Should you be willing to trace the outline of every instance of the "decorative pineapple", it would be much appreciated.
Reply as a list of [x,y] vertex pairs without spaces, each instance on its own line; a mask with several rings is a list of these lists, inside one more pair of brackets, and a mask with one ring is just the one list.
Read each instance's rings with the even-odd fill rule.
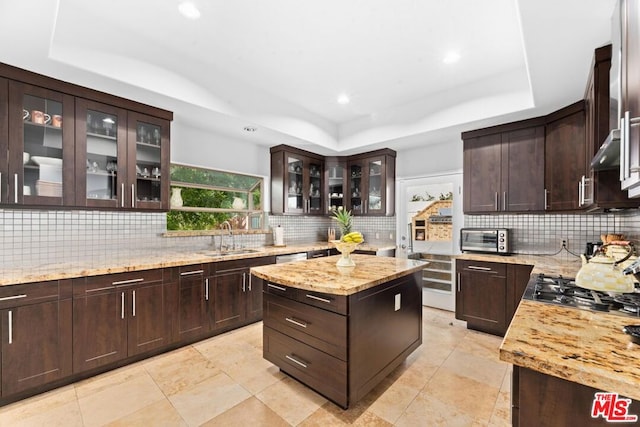
[[341,237],[346,235],[351,232],[351,230],[353,223],[353,217],[350,211],[346,210],[341,206],[336,209],[332,210],[333,219],[337,220],[341,233]]

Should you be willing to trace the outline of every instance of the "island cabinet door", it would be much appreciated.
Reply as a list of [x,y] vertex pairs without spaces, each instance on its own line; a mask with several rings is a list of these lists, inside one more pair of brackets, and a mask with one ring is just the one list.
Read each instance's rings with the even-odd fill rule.
[[349,296],[349,350],[348,354],[349,366],[349,404],[356,402],[362,398],[422,343],[422,324],[421,273],[415,273]]

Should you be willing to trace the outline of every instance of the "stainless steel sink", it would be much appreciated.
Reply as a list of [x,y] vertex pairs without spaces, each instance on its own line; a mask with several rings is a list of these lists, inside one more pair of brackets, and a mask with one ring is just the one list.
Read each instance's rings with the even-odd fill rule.
[[264,252],[260,249],[256,249],[245,248],[241,249],[219,250],[217,250],[203,252],[204,255],[214,257],[218,257],[231,255],[248,254],[252,254],[262,252]]

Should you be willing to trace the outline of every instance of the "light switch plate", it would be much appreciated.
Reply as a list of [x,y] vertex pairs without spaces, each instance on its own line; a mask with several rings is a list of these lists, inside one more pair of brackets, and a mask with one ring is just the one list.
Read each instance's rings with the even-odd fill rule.
[[401,294],[396,294],[395,297],[395,302],[394,311],[396,311],[400,310],[401,306]]

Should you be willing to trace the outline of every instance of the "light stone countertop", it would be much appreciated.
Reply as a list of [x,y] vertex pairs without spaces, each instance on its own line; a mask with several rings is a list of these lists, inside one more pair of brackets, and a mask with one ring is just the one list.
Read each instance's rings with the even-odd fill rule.
[[422,270],[429,263],[422,261],[388,257],[380,257],[369,255],[351,254],[352,259],[356,263],[355,267],[337,267],[336,263],[342,255],[307,260],[298,262],[255,267],[251,268],[251,273],[265,280],[270,281],[300,289],[338,295],[351,295],[397,278]]
[[[614,314],[598,312],[554,305],[536,301],[522,300],[506,333],[500,348],[500,360],[604,391],[615,392],[633,399],[640,400],[640,345],[632,343],[629,336],[622,332],[623,325],[640,324],[640,319]],[[483,261],[534,265],[532,275],[543,273],[574,278],[581,266],[580,259],[569,255],[555,256],[519,255],[505,256],[474,254],[462,254],[456,258]]]
[[[8,269],[3,269],[0,273],[0,286],[56,280],[146,270],[225,261],[270,256],[329,249],[331,245],[327,242],[314,242],[306,244],[295,244],[282,247],[270,246],[255,248],[256,252],[245,254],[229,254],[222,256],[210,256],[213,249],[209,250],[187,251],[156,250],[141,254],[136,258],[119,258],[115,255],[105,260],[81,260],[71,263],[55,263],[36,266],[19,267]],[[395,248],[395,242],[378,242],[372,241],[361,244],[357,249],[361,250],[374,251]]]

